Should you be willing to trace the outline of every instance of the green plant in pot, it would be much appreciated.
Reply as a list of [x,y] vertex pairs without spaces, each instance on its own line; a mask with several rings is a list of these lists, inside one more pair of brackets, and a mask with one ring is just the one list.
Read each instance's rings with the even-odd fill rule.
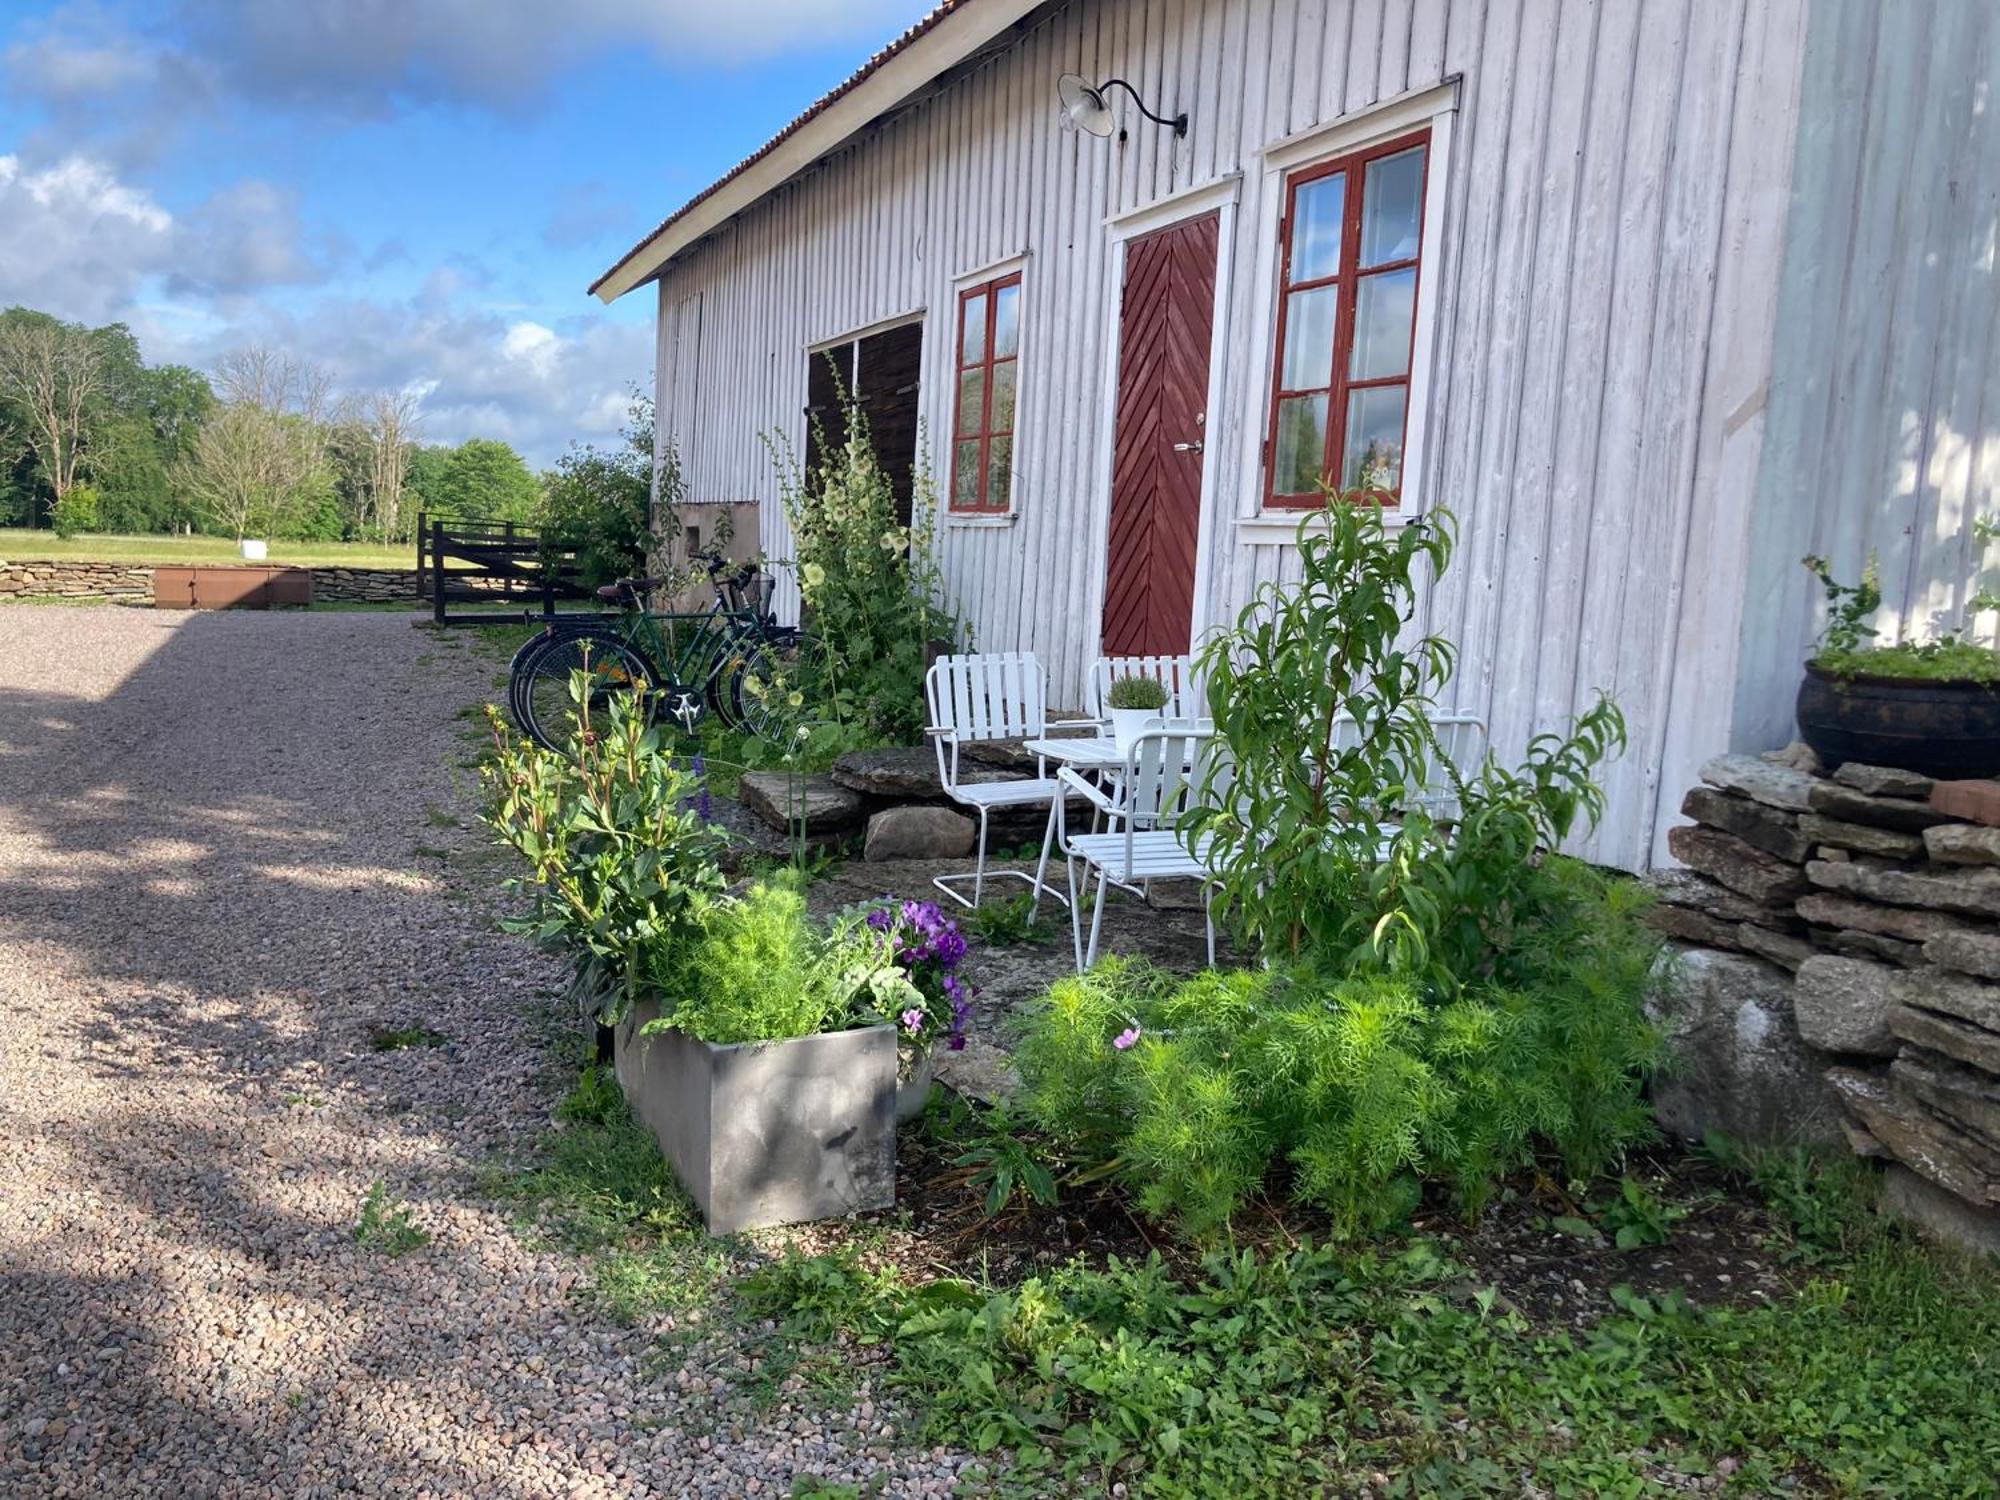
[[[2000,599],[1981,587],[1967,600],[1960,632],[1933,640],[1877,645],[1873,618],[1882,603],[1877,564],[1872,555],[1857,584],[1840,583],[1825,559],[1809,555],[1803,563],[1825,588],[1829,619],[1816,652],[1808,659],[1795,710],[1801,736],[1829,770],[1849,761],[1904,769],[1946,780],[2000,775],[2000,656],[1993,647],[1970,638],[1970,623],[1983,611],[2000,607]],[[1983,547],[2000,535],[2000,524],[1983,517],[1975,521],[1972,534]]]
[[1150,676],[1137,675],[1121,678],[1112,684],[1106,697],[1114,741],[1120,750],[1128,752],[1148,721],[1161,715],[1169,702],[1169,693],[1162,682]]

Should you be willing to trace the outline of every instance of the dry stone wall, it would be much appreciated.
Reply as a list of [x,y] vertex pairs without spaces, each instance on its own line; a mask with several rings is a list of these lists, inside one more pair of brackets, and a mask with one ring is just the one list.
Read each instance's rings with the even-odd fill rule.
[[[0,601],[28,598],[99,599],[147,606],[153,602],[154,570],[151,566],[79,561],[15,562],[0,560]],[[312,568],[314,602],[417,603],[419,596],[415,569]]]
[[[1726,756],[1709,762],[1681,807],[1690,824],[1669,831],[1669,848],[1687,869],[1657,875],[1656,925],[1693,948],[1700,973],[1748,961],[1789,999],[1789,1034],[1779,1039],[1787,1058],[1803,1058],[1819,1080],[1813,1096],[1799,1096],[1794,1079],[1745,1078],[1737,1085],[1791,1101],[1763,1134],[1824,1135],[1822,1107],[1855,1152],[1887,1161],[1924,1184],[1896,1195],[1906,1206],[1950,1200],[1951,1213],[1928,1215],[1942,1231],[2000,1252],[2000,781],[1937,783],[1907,771],[1848,764],[1825,776],[1803,746],[1774,757]],[[1705,1077],[1727,1074],[1737,1059],[1705,1056],[1690,1061]],[[1679,1029],[1698,1037],[1700,1027],[1684,1020]]]

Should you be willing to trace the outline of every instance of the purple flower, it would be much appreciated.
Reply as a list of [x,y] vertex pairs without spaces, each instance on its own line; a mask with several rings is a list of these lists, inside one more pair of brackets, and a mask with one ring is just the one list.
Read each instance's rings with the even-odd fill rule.
[[901,1020],[906,1029],[914,1035],[922,1030],[925,1017],[922,1011],[914,1007],[904,1011],[901,1015]]
[[1141,1035],[1141,1028],[1135,1024],[1124,1031],[1114,1038],[1112,1044],[1114,1048],[1120,1051],[1128,1050],[1137,1043]]
[[886,907],[877,907],[869,912],[866,918],[866,924],[877,932],[887,932],[894,923],[894,914]]
[[695,795],[684,802],[685,807],[695,812],[703,821],[711,821],[713,817],[713,801],[706,777],[705,757],[698,750],[691,761],[690,771],[699,786]]

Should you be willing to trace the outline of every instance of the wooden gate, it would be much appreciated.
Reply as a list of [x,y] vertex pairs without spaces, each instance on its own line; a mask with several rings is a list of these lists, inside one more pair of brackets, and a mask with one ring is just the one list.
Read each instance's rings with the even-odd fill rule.
[[[547,617],[555,614],[558,601],[600,602],[585,581],[573,550],[546,547],[538,528],[511,523],[420,515],[418,528],[417,583],[418,597],[431,597],[434,621],[441,625],[480,624],[519,621],[526,608],[537,608]],[[453,604],[489,606],[476,614],[450,609]],[[635,556],[630,573],[643,571],[643,560]]]
[[1200,512],[1219,220],[1211,213],[1131,240],[1126,247],[1120,319],[1118,380],[1102,645],[1106,655],[1175,655],[1189,650]]

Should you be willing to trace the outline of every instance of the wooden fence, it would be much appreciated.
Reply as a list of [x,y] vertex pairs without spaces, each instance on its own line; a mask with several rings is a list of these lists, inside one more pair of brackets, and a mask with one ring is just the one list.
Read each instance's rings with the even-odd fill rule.
[[594,591],[585,582],[573,550],[545,547],[539,529],[509,521],[438,517],[420,514],[417,534],[417,586],[419,597],[430,597],[435,622],[441,625],[472,625],[515,621],[532,608],[552,617],[563,600],[598,604]]

